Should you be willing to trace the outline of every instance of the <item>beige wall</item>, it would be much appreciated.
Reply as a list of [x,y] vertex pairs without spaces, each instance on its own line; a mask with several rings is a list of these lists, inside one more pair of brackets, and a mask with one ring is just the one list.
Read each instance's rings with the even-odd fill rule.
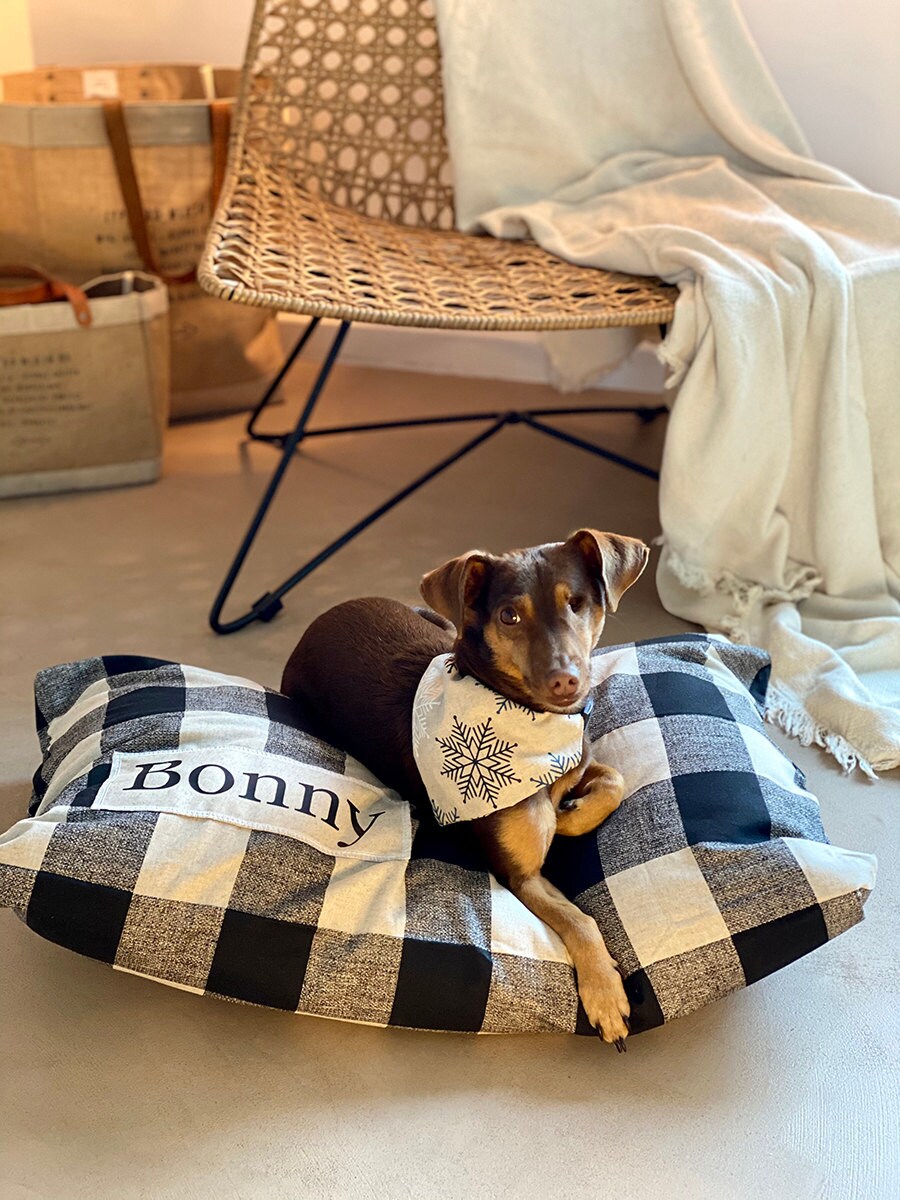
[[76,0],[30,0],[36,62],[69,65],[106,61],[201,61],[224,65],[237,65],[242,61],[254,0]]
[[[847,171],[872,188],[900,195],[900,105],[897,88],[900,77],[900,2],[890,0],[740,0],[747,20],[774,74],[819,157]],[[36,62],[76,63],[107,60],[200,60],[227,64],[241,61],[253,0],[153,0],[139,5],[125,0],[30,0]],[[0,0],[3,6],[21,7],[27,0]],[[588,0],[564,0],[568,3],[584,3]]]
[[900,197],[900,2],[896,0],[761,0],[740,0],[746,20],[771,70],[818,157],[850,173],[868,187]]
[[30,69],[33,64],[31,31],[29,21],[29,9],[28,0],[0,0],[0,73]]

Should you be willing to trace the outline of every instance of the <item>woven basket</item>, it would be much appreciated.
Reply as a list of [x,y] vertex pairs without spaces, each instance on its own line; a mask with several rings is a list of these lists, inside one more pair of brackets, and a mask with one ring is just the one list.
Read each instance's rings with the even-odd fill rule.
[[[274,315],[233,309],[210,298],[193,280],[209,224],[216,163],[212,135],[213,105],[234,96],[239,76],[237,70],[185,65],[118,64],[80,68],[54,67],[0,77],[0,175],[5,185],[0,211],[0,260],[39,262],[52,273],[79,282],[101,273],[140,268],[164,276],[170,284],[172,347],[172,414],[183,417],[253,406],[282,359],[282,351]],[[112,154],[101,101],[112,99],[123,102],[124,125],[137,191],[137,212],[143,217],[150,250],[141,247],[126,207],[116,157]],[[224,167],[224,144],[218,165],[220,182]]]
[[[149,482],[160,475],[163,437],[169,404],[169,341],[167,292],[160,280],[137,272],[96,278],[81,289],[47,276],[43,284],[25,284],[17,277],[15,289],[0,286],[0,497],[16,496]],[[29,268],[13,268],[1,275],[18,275]]]

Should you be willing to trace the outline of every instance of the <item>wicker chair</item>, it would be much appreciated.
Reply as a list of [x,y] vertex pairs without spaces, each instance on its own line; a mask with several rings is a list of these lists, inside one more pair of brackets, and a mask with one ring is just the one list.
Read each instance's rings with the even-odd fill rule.
[[[277,614],[284,594],[382,514],[507,425],[516,421],[655,477],[650,470],[543,422],[552,410],[448,416],[313,429],[306,427],[352,322],[490,330],[542,330],[666,324],[673,314],[676,290],[657,281],[573,266],[529,243],[464,235],[454,230],[452,180],[444,133],[439,50],[431,0],[257,0],[236,114],[228,171],[198,275],[202,287],[213,295],[243,303],[308,315],[312,319],[248,422],[248,435],[280,446],[280,460],[209,615],[213,629],[223,634]],[[490,423],[464,445],[353,526],[237,619],[222,621],[222,609],[297,446],[311,436],[479,420]],[[256,422],[321,318],[340,321],[334,340],[293,431],[276,435],[257,432]],[[662,409],[618,409],[649,417]],[[567,412],[611,411],[579,408]]]

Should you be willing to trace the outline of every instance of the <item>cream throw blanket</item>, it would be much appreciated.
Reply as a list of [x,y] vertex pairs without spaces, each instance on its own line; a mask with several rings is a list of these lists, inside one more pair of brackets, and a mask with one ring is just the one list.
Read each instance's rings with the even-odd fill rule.
[[[900,765],[900,204],[815,161],[730,0],[436,0],[459,227],[510,239],[529,234],[549,251],[574,262],[663,278],[680,286],[676,315],[661,350],[677,392],[669,424],[659,492],[663,541],[657,588],[668,611],[768,649],[774,662],[768,716],[790,733],[828,748],[845,768],[888,769]],[[604,332],[594,334],[602,362]]]

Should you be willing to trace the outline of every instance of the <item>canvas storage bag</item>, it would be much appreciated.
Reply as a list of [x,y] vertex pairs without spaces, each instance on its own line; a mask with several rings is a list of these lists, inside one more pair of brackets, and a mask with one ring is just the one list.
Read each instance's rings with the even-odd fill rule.
[[[240,74],[237,70],[195,66],[142,64],[84,68],[54,67],[0,77],[0,174],[5,192],[0,208],[0,261],[37,262],[54,274],[79,282],[100,274],[138,268],[164,277],[170,289],[172,352],[172,415],[179,418],[254,406],[283,357],[274,313],[229,303],[206,295],[193,280],[227,158],[227,126]],[[120,133],[115,153],[109,137]]]
[[170,348],[167,291],[160,279],[132,271],[98,278],[79,288],[28,266],[0,264],[0,497],[17,496],[148,482],[160,475],[163,436],[168,417]]

